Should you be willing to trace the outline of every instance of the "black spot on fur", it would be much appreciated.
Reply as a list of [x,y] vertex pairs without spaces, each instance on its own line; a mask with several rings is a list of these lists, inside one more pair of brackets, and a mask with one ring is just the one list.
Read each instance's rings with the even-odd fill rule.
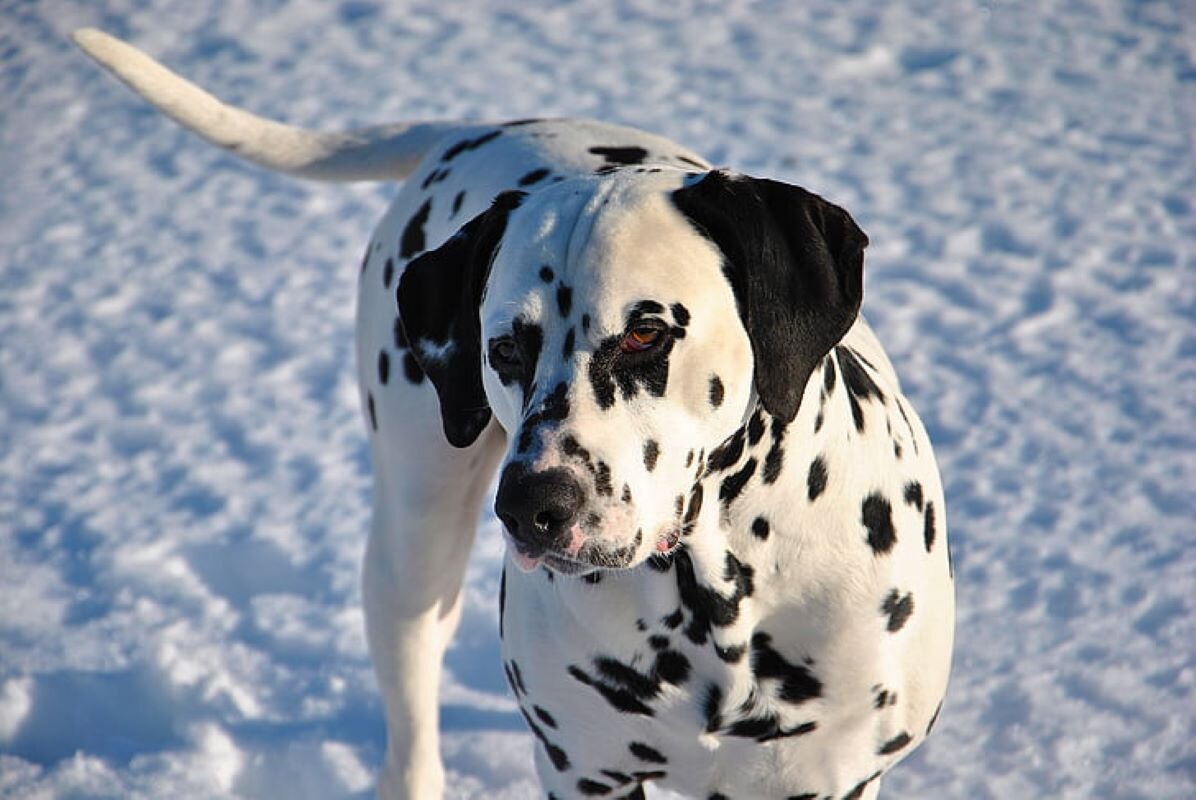
[[519,666],[513,659],[509,664],[512,676],[514,680],[514,687],[518,695],[527,695],[527,690]]
[[691,530],[699,515],[702,507],[704,496],[704,490],[701,484],[699,483],[692,488],[689,504],[683,518],[683,524],[686,530]]
[[655,764],[668,764],[667,758],[661,752],[646,744],[638,742],[631,742],[629,745],[629,750],[633,756],[642,761]]
[[757,406],[749,421],[748,428],[748,445],[755,446],[763,438],[766,428],[766,424],[763,417],[763,412],[761,407]]
[[670,307],[677,325],[683,327],[687,327],[691,319],[691,315],[685,304],[679,303],[673,303]]
[[906,503],[915,506],[919,511],[923,511],[924,503],[923,489],[920,483],[916,481],[912,481],[906,484],[904,492],[904,499]]
[[571,358],[575,350],[575,330],[571,327],[566,334],[562,346],[562,356],[565,361]]
[[643,446],[643,464],[649,473],[655,469],[660,452],[658,443],[652,439],[647,439]]
[[675,629],[681,625],[684,619],[682,610],[679,608],[672,613],[661,618],[661,623],[671,630]]
[[608,497],[613,496],[613,487],[610,466],[603,461],[599,460],[596,465],[595,480],[595,490],[598,495]]
[[383,282],[385,288],[389,289],[394,277],[394,262],[392,258],[388,258],[385,263],[383,273]]
[[856,353],[849,348],[841,346],[834,349],[840,362],[840,366],[843,371],[844,383],[848,391],[854,423],[858,431],[864,432],[865,422],[861,402],[873,398],[883,403],[884,395],[861,363]]
[[539,409],[525,417],[521,425],[517,449],[521,453],[525,453],[531,448],[535,434],[542,424],[561,423],[569,414],[570,406],[567,394],[568,388],[566,382],[560,382],[554,388],[544,399]]
[[466,191],[459,191],[454,197],[452,202],[450,218],[455,216],[460,210],[463,204],[466,195]]
[[646,781],[661,779],[667,777],[667,772],[662,770],[650,770],[646,771],[637,771],[633,773],[633,777],[637,780]]
[[367,405],[369,418],[372,430],[377,431],[377,419],[375,401],[372,393],[367,393]]
[[523,187],[530,186],[539,182],[549,175],[550,170],[544,168],[540,168],[531,171],[522,176],[518,182],[518,187]]
[[425,250],[426,246],[424,227],[430,215],[432,202],[429,197],[408,222],[403,231],[400,242],[399,254],[401,258],[408,259]]
[[612,688],[623,690],[640,700],[651,700],[659,696],[663,684],[683,685],[688,679],[691,669],[688,659],[680,652],[666,649],[658,652],[648,673],[642,673],[633,667],[608,657],[597,657],[592,661],[602,680]]
[[910,438],[915,454],[919,453],[918,437],[916,435],[909,417],[906,412],[904,403],[898,395],[895,399],[895,403],[901,415],[909,433]]
[[705,170],[709,168],[706,165],[699,161],[684,155],[677,155],[673,157],[678,161],[679,161],[685,164],[696,168],[700,170]]
[[726,470],[737,463],[743,452],[746,441],[746,431],[742,427],[711,452],[707,461],[706,470],[710,473]]
[[625,785],[632,782],[633,778],[629,775],[613,770],[603,769],[598,771],[606,777],[610,778],[611,780],[620,785]]
[[784,453],[783,441],[787,430],[787,425],[784,420],[778,417],[773,417],[771,425],[771,433],[772,443],[765,460],[762,478],[765,484],[771,485],[778,479],[783,465]]
[[[555,769],[559,772],[563,772],[569,769],[571,765],[568,757],[564,750],[550,741],[546,735],[520,705],[520,712],[532,734],[541,742]],[[538,711],[543,710],[536,707]]]
[[872,493],[863,501],[861,519],[868,532],[867,540],[875,555],[881,555],[888,553],[896,543],[896,532],[893,524],[891,504],[878,493]]
[[611,787],[603,783],[586,778],[578,779],[577,788],[581,794],[587,796],[603,796],[608,794],[612,791]]
[[787,702],[797,704],[820,697],[822,692],[822,684],[809,670],[806,665],[791,663],[772,647],[771,638],[767,633],[757,632],[752,639],[752,654],[751,663],[753,672],[758,680],[770,679],[780,681],[779,698]]
[[790,729],[782,728],[777,713],[768,713],[760,716],[751,716],[738,720],[724,731],[728,735],[754,739],[758,742],[766,742],[778,739],[798,736],[813,732],[817,727],[817,722],[807,722]]
[[887,629],[890,633],[895,633],[902,629],[914,611],[914,605],[912,593],[908,593],[903,596],[894,588],[885,599],[881,607],[882,613],[888,616]]
[[587,312],[582,315],[581,323],[583,332],[588,333],[591,325],[591,317]]
[[548,727],[555,729],[558,727],[556,722],[552,715],[540,706],[533,706],[533,711],[539,720]]
[[421,189],[427,189],[434,184],[442,182],[450,176],[452,170],[446,169],[434,169],[425,179],[421,185]]
[[545,265],[541,267],[538,274],[541,281],[545,283],[550,283],[555,279],[555,274],[550,266]]
[[847,794],[841,800],[859,800],[862,796],[868,785],[871,782],[880,776],[881,772],[877,772],[859,783]]
[[762,541],[768,540],[771,529],[768,520],[761,516],[757,516],[752,524],[751,529],[754,536]]
[[448,162],[465,152],[474,150],[491,141],[501,135],[502,130],[493,130],[472,139],[463,140],[457,143],[448,149],[441,158],[441,162]]
[[903,731],[885,743],[878,752],[878,755],[890,755],[906,747],[912,740],[912,738],[909,733]]
[[701,584],[696,577],[692,561],[687,551],[683,548],[675,554],[676,580],[682,604],[691,611],[691,619],[685,630],[685,635],[695,644],[704,644],[713,626],[724,627],[731,625],[738,619],[741,601],[754,592],[754,571],[752,567],[741,562],[728,550],[725,555],[724,580],[733,583],[734,588],[730,596],[725,596],[711,587]]
[[382,385],[387,385],[390,371],[390,361],[388,353],[384,349],[379,352],[378,363],[378,372],[379,380]]
[[598,146],[589,148],[590,153],[603,157],[609,165],[632,165],[642,163],[648,154],[644,148],[633,146],[623,147]]
[[724,386],[718,375],[714,375],[710,377],[709,388],[709,402],[712,408],[718,409],[723,403],[725,391]]
[[596,690],[612,707],[621,712],[638,714],[646,716],[654,716],[653,710],[648,706],[634,693],[625,688],[611,685],[606,682],[595,679],[577,666],[570,666],[567,671],[577,681]]
[[924,544],[927,553],[931,552],[936,538],[936,524],[935,507],[932,501],[926,504],[924,515]]
[[562,284],[558,287],[556,295],[557,304],[559,312],[562,318],[567,318],[572,308],[572,288]]
[[820,454],[811,464],[807,478],[808,499],[812,502],[825,490],[828,478],[826,464],[824,459]]
[[747,461],[742,469],[724,479],[720,487],[719,498],[725,507],[729,507],[740,495],[748,482],[755,472],[757,467],[757,460],[752,458]]

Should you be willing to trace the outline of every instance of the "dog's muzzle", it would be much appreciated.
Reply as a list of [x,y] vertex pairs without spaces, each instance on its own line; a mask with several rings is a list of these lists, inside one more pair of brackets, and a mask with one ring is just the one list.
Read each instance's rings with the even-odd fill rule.
[[551,550],[564,551],[571,543],[573,526],[585,500],[584,489],[568,470],[555,468],[537,472],[531,471],[523,463],[511,463],[503,470],[495,501],[495,511],[521,556],[529,562],[534,562]]

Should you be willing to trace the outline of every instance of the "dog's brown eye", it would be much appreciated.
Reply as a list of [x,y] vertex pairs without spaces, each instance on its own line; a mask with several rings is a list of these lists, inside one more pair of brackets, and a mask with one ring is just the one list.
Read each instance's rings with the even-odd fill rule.
[[656,326],[640,325],[628,332],[620,343],[620,349],[625,353],[641,352],[649,349],[658,343],[662,334],[662,329]]
[[518,367],[520,363],[519,349],[511,338],[492,340],[489,350],[489,356],[492,367],[498,369]]

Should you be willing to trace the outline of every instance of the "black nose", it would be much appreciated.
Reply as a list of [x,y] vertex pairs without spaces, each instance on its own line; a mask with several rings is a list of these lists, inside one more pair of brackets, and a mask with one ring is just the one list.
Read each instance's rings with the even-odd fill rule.
[[513,538],[527,555],[537,557],[554,545],[566,543],[570,529],[583,503],[583,489],[577,480],[565,469],[554,468],[538,472],[529,471],[523,463],[511,463],[503,470],[495,502],[495,512]]

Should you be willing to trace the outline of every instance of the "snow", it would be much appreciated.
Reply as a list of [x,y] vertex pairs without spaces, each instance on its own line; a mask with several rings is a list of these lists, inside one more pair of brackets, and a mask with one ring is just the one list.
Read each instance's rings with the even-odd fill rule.
[[[589,115],[666,134],[733,168],[801,183],[847,206],[870,236],[866,309],[936,442],[947,491],[959,594],[958,644],[951,691],[935,736],[885,781],[885,797],[1189,798],[1196,795],[1196,196],[1196,32],[1181,3],[1104,1],[696,2],[503,0],[491,3],[238,0],[217,5],[165,1],[0,3],[0,592],[0,797],[367,797],[383,742],[382,714],[362,635],[358,573],[367,522],[369,466],[350,362],[353,283],[361,251],[394,186],[314,186],[259,172],[205,147],[141,104],[69,46],[69,31],[90,24],[127,39],[229,101],[295,124],[335,128],[405,119]],[[488,516],[468,576],[463,620],[441,698],[452,797],[533,797],[532,745],[500,676],[495,609],[501,542]]]

